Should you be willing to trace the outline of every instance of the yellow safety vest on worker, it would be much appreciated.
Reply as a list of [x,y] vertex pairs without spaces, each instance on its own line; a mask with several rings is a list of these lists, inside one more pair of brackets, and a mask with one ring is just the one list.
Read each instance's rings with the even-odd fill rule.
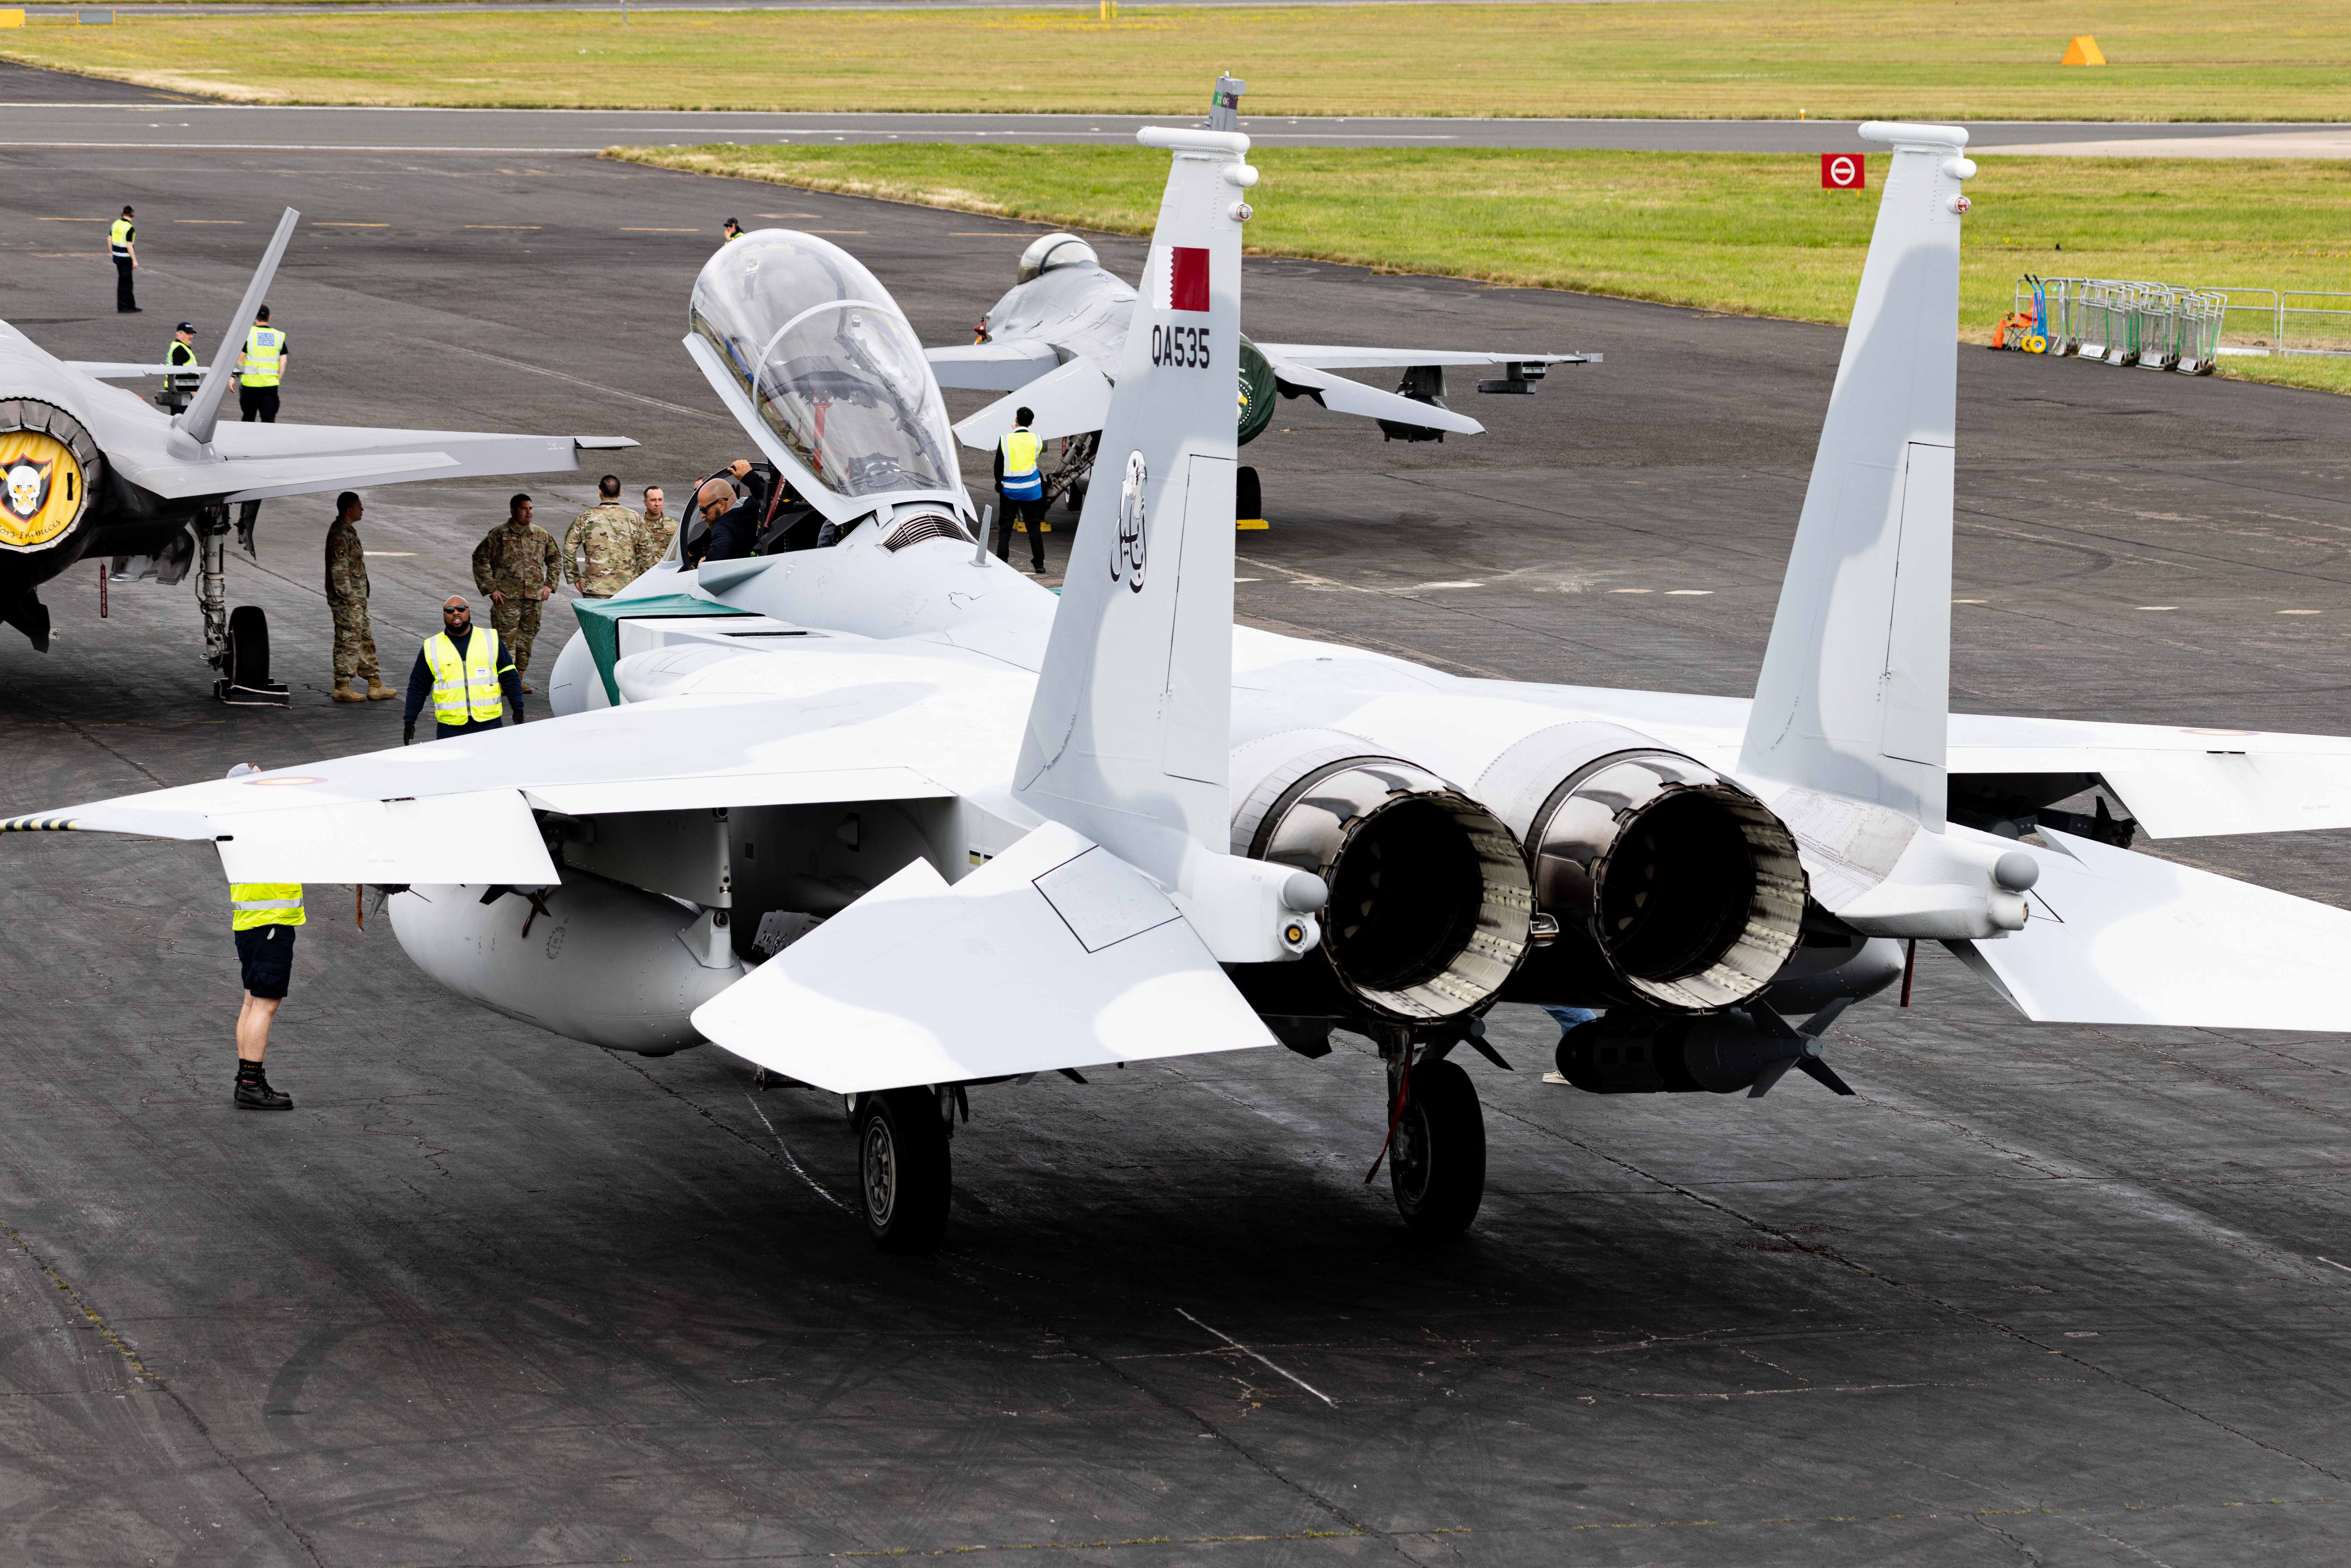
[[423,652],[434,679],[433,700],[436,722],[446,727],[501,719],[503,708],[498,670],[500,645],[496,630],[476,625],[463,656],[446,632],[437,633],[424,642]]
[[134,225],[128,218],[118,218],[111,225],[110,238],[110,253],[113,257],[126,259],[131,258],[131,241]]
[[280,384],[281,353],[286,335],[278,329],[256,325],[249,331],[240,379],[241,385],[253,388],[274,387]]
[[298,927],[306,923],[302,883],[231,883],[230,892],[233,912],[233,930],[239,932],[277,925]]
[[1002,492],[1008,500],[1033,500],[1043,496],[1041,475],[1039,471],[1039,458],[1043,443],[1027,428],[1016,428],[1000,438],[999,445],[1003,460]]

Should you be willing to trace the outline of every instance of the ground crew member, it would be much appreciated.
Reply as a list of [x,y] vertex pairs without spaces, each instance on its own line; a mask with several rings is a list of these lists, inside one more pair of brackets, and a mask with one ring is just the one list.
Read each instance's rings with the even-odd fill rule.
[[469,603],[461,596],[452,596],[444,602],[442,632],[424,640],[410,675],[403,720],[403,746],[413,742],[417,719],[429,702],[434,711],[436,740],[499,728],[509,703],[517,724],[525,717],[518,672],[495,628],[477,628],[471,622]]
[[237,365],[242,421],[275,423],[279,408],[279,386],[288,364],[287,334],[270,326],[271,313],[266,303],[259,307]]
[[634,580],[641,570],[643,517],[620,502],[621,480],[610,473],[599,479],[599,502],[580,514],[569,528],[562,542],[562,556],[571,583],[584,598],[609,599]]
[[183,320],[175,327],[172,342],[167,347],[165,389],[177,399],[184,399],[197,388],[200,379],[196,371],[198,358],[193,348],[195,329],[192,323]]
[[659,486],[648,486],[643,493],[643,509],[641,515],[638,574],[650,570],[665,557],[675,533],[675,521],[665,515],[665,495]]
[[[345,703],[388,699],[396,693],[382,682],[367,606],[370,590],[362,544],[355,529],[364,512],[359,496],[347,490],[337,497],[337,516],[327,533],[325,548],[326,593],[333,621],[333,701]],[[350,687],[354,678],[364,678],[368,689],[363,695]]]
[[[563,553],[552,535],[533,524],[534,508],[530,497],[519,493],[510,497],[510,518],[486,534],[472,554],[472,569],[478,591],[490,598],[494,626],[519,672],[527,673],[540,620],[541,605],[562,580]],[[534,688],[524,683],[519,690],[529,694]]]
[[135,249],[135,229],[132,206],[125,205],[119,219],[110,226],[110,249],[117,277],[117,309],[119,313],[141,313],[135,301],[133,275],[139,265]]
[[1031,410],[1023,406],[1016,411],[1016,427],[999,438],[994,462],[994,475],[999,499],[999,516],[997,527],[996,553],[1007,562],[1016,512],[1028,529],[1034,570],[1041,575],[1046,569],[1041,527],[1048,507],[1039,460],[1043,443],[1029,428],[1034,417]]
[[725,221],[722,230],[723,236],[722,246],[740,237],[744,232],[737,218],[730,215]]
[[295,935],[306,920],[301,883],[231,883],[232,926],[245,994],[235,1027],[238,1062],[233,1102],[237,1108],[291,1110],[293,1100],[269,1086],[263,1063],[272,1021],[288,988]]

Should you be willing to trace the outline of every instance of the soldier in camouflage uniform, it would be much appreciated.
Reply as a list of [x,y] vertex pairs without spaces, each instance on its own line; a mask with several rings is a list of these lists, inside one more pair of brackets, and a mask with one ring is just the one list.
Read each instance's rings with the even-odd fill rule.
[[643,524],[640,515],[620,504],[621,482],[616,476],[605,475],[599,482],[599,503],[580,514],[569,528],[563,540],[562,554],[571,583],[584,597],[602,600],[612,596],[639,575]]
[[648,486],[643,492],[644,507],[641,516],[641,532],[639,554],[639,574],[650,570],[666,556],[676,530],[676,521],[665,515],[665,497],[660,486]]
[[[561,553],[553,537],[532,523],[534,506],[527,494],[511,497],[509,520],[489,531],[473,552],[472,568],[477,589],[492,600],[492,624],[519,674],[527,674],[543,603],[561,578]],[[534,689],[525,681],[519,689],[528,694]]]
[[[355,528],[364,511],[356,493],[346,491],[338,497],[338,514],[327,535],[325,548],[326,593],[333,621],[333,701],[347,703],[387,699],[396,693],[382,682],[371,629],[368,604],[370,587],[362,544]],[[351,688],[351,681],[363,677],[368,688],[364,695]]]

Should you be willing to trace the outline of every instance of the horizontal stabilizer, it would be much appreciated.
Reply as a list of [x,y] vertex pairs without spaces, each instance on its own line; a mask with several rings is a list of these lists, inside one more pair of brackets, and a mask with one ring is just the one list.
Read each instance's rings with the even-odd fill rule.
[[1049,822],[951,887],[927,862],[917,860],[694,1013],[693,1023],[706,1038],[756,1064],[839,1093],[944,1083],[1273,1044],[1274,1040],[1165,895],[1134,869],[1069,828]]
[[977,451],[990,451],[1004,434],[1014,428],[1019,408],[1029,407],[1034,415],[1029,428],[1043,441],[1098,431],[1105,423],[1113,391],[1112,384],[1090,361],[1076,359],[972,414],[953,427],[961,444]]
[[1058,368],[1061,359],[1050,345],[1032,338],[935,348],[925,350],[940,387],[960,390],[1009,392],[1017,390]]
[[172,499],[217,496],[235,502],[417,480],[575,470],[580,448],[634,444],[624,438],[420,431],[322,426],[238,424],[223,427],[213,461],[118,459],[127,478],[151,493]]
[[1458,350],[1436,350],[1259,342],[1255,345],[1271,360],[1319,370],[1369,369],[1405,369],[1417,366],[1457,367],[1501,367],[1513,363],[1542,365],[1603,362],[1603,354],[1539,354]]
[[2051,1022],[2339,1031],[2351,1029],[2351,912],[2046,829],[2041,834],[2060,852],[2036,852],[2042,877],[2028,895],[2032,915],[2023,929],[2000,940],[1949,945],[2031,1019]]
[[1484,426],[1474,419],[1435,405],[1379,390],[1267,352],[1267,357],[1286,395],[1298,395],[1301,389],[1332,412],[1466,434],[1484,434]]

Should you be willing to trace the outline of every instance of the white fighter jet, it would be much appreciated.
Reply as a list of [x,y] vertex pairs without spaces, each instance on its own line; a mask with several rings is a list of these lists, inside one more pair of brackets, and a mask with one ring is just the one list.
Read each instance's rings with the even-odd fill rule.
[[1271,1046],[1321,1058],[1336,1029],[1374,1040],[1386,1062],[1392,1188],[1410,1227],[1441,1236],[1469,1224],[1483,1188],[1483,1121],[1459,1049],[1492,1056],[1480,1019],[1499,999],[1602,1009],[1560,1042],[1562,1075],[1587,1091],[1767,1092],[1792,1068],[1850,1093],[1822,1056],[1830,1022],[1903,972],[1906,946],[1940,940],[2030,1019],[2118,1024],[2343,1030],[2351,914],[2129,852],[2114,822],[2047,810],[2095,784],[2157,836],[2351,826],[2351,739],[1948,714],[1958,275],[1967,133],[1946,126],[1867,125],[1893,162],[1754,699],[1465,679],[1399,659],[1233,625],[1235,435],[1223,367],[1238,340],[1246,138],[1207,131],[1144,131],[1174,163],[1103,434],[1116,479],[1090,495],[1061,599],[977,549],[940,400],[905,320],[866,269],[820,237],[764,230],[712,256],[694,291],[692,352],[768,454],[837,523],[827,546],[681,570],[673,559],[587,616],[555,679],[568,716],[486,735],[197,784],[0,821],[0,828],[106,831],[214,841],[229,879],[374,883],[413,961],[465,997],[589,1044],[659,1054],[707,1040],[789,1082],[851,1097],[866,1224],[885,1249],[935,1247],[948,1215],[950,1133],[975,1087],[1153,1058]]
[[[106,381],[168,373],[172,366],[57,361],[13,327],[0,321],[0,615],[46,653],[51,622],[37,588],[79,560],[125,557],[130,579],[175,584],[197,563],[208,661],[223,673],[215,689],[226,701],[282,705],[286,689],[270,682],[266,618],[259,607],[227,608],[225,584],[230,504],[418,480],[576,469],[579,449],[633,446],[625,438],[531,435],[219,422],[236,355],[218,355],[190,395],[168,396],[171,413]],[[220,342],[242,343],[299,217],[288,208]]]
[[[977,451],[991,451],[1024,406],[1034,415],[1029,427],[1043,440],[1062,442],[1059,463],[1046,479],[1048,499],[1066,497],[1072,511],[1081,507],[1136,306],[1136,290],[1102,266],[1092,246],[1078,235],[1056,232],[1033,240],[1019,257],[1015,285],[982,317],[973,343],[925,350],[942,387],[1007,393],[953,427],[959,441]],[[1426,350],[1259,342],[1241,333],[1232,358],[1217,361],[1237,380],[1237,444],[1247,445],[1270,424],[1280,398],[1308,398],[1332,412],[1376,420],[1387,440],[1442,441],[1446,434],[1480,434],[1484,425],[1444,404],[1447,368],[1493,371],[1475,383],[1479,393],[1531,394],[1553,365],[1601,363],[1600,354]],[[1245,83],[1225,76],[1217,81],[1208,128],[1234,131]],[[1257,475],[1246,465],[1238,470],[1237,507],[1242,519],[1262,518]],[[1394,393],[1331,372],[1345,370],[1393,370],[1404,372]],[[1215,352],[1187,342],[1187,352]]]

